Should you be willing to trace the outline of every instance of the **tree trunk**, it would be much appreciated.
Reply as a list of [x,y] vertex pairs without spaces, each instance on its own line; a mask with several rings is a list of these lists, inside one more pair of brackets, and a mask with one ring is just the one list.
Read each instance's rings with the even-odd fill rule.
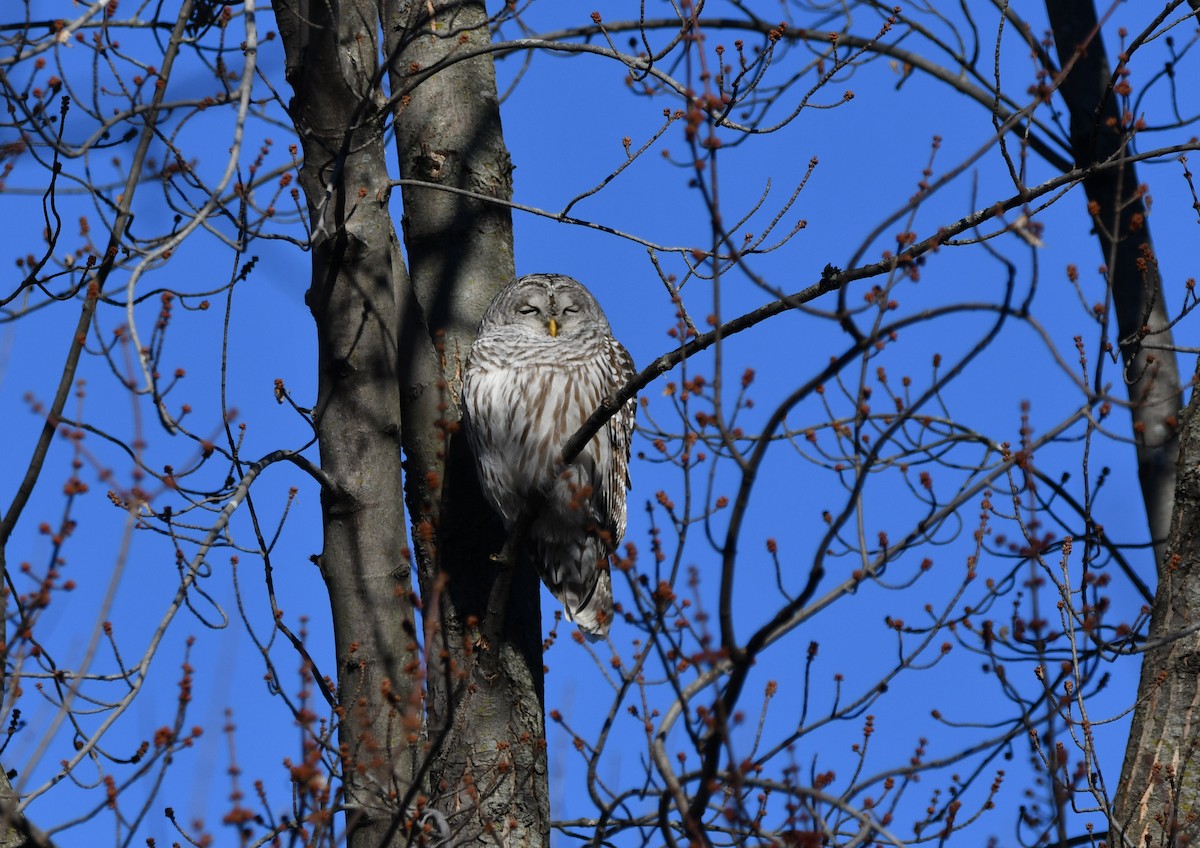
[[[1200,612],[1200,569],[1195,568],[1200,552],[1200,422],[1194,393],[1180,439],[1178,418],[1182,392],[1159,274],[1134,164],[1127,161],[1123,166],[1092,175],[1083,182],[1108,270],[1137,446],[1139,477],[1155,554],[1158,580],[1132,727],[1112,812],[1109,845],[1172,846],[1200,842],[1200,765],[1194,759],[1198,735],[1200,643],[1195,632],[1172,639],[1195,623]],[[1110,85],[1111,75],[1092,0],[1046,0],[1061,65],[1075,62],[1059,89],[1070,110],[1071,141],[1077,168],[1124,156],[1130,115],[1123,115]]]
[[[1083,180],[1107,271],[1118,327],[1115,342],[1120,349],[1132,415],[1141,488],[1157,563],[1161,565],[1171,521],[1178,442],[1177,431],[1182,388],[1173,349],[1174,344],[1149,228],[1146,208],[1132,161],[1097,173]],[[1075,63],[1058,88],[1070,111],[1071,141],[1076,167],[1084,168],[1120,157],[1126,154],[1128,116],[1122,116],[1116,96],[1110,89],[1111,70],[1100,34],[1093,0],[1047,0],[1046,5],[1061,66]]]
[[[538,578],[527,562],[507,575],[490,558],[503,546],[503,529],[481,495],[466,440],[459,430],[461,374],[482,314],[496,291],[514,278],[511,215],[505,206],[435,188],[403,186],[403,226],[412,286],[402,361],[406,489],[426,613],[429,677],[429,736],[436,748],[430,783],[432,802],[450,818],[459,844],[548,845],[549,823]],[[508,200],[511,196],[511,164],[502,136],[494,70],[490,56],[456,62],[455,54],[490,42],[483,2],[401,1],[389,7],[384,29],[395,111],[395,133],[402,178]],[[427,70],[441,63],[446,66],[429,76]]]
[[1165,564],[1160,573],[1131,732],[1114,809],[1110,846],[1179,846],[1200,844],[1200,633],[1195,630],[1200,620],[1200,468],[1200,393],[1194,392],[1183,419],[1174,514]]
[[319,348],[319,392],[314,414],[323,469],[330,479],[323,491],[324,548],[318,560],[330,595],[337,658],[339,732],[349,845],[382,848],[397,826],[398,805],[412,785],[423,747],[419,649],[414,624],[411,570],[407,554],[401,478],[398,343],[402,294],[407,284],[388,207],[389,177],[385,162],[385,102],[377,84],[379,45],[376,0],[290,0],[275,7],[286,55],[288,79],[296,94],[289,108],[305,151],[300,180],[307,197],[312,226],[312,283],[306,298],[316,322]]
[[[482,498],[465,440],[458,435],[460,374],[480,319],[493,294],[513,277],[511,218],[506,207],[432,188],[404,186],[404,232],[411,273],[406,275],[387,208],[389,180],[384,161],[384,116],[392,109],[402,177],[507,200],[511,195],[511,167],[501,134],[494,71],[489,57],[454,62],[454,53],[488,43],[483,3],[290,1],[278,14],[295,96],[291,113],[306,147],[301,180],[313,220],[313,285],[308,298],[319,329],[321,378],[317,414],[322,463],[332,482],[324,496],[326,539],[321,561],[332,603],[338,661],[341,732],[351,845],[383,846],[394,831],[398,804],[430,758],[426,788],[453,831],[455,844],[547,845],[549,832],[538,580],[529,565],[503,575],[489,557],[503,545],[502,528]],[[425,609],[428,734],[421,719],[421,685],[401,503],[400,438],[405,452],[404,482]],[[378,22],[381,16],[393,98],[388,104],[378,89]],[[426,69],[449,59],[447,66],[423,80]]]

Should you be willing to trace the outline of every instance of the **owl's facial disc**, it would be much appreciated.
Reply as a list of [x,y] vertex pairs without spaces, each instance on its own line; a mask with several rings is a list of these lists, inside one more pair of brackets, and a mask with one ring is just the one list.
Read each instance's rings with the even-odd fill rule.
[[560,326],[558,312],[552,297],[546,304],[543,298],[536,298],[539,302],[535,304],[532,298],[517,309],[521,318],[521,322],[531,327],[536,327],[547,332],[553,338],[557,338]]
[[519,322],[531,328],[537,327],[541,331],[547,333],[552,338],[557,338],[566,331],[568,336],[576,323],[576,316],[583,310],[570,292],[560,292],[536,290],[517,308]]

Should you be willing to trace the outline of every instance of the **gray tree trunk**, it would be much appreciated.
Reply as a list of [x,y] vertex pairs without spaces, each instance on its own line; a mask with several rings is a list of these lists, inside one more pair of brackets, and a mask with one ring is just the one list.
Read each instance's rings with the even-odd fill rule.
[[[397,845],[398,800],[419,788],[446,817],[456,844],[547,845],[549,832],[538,580],[528,565],[504,575],[490,558],[503,544],[502,530],[480,493],[464,438],[458,435],[460,373],[483,312],[494,292],[513,278],[511,219],[507,207],[433,188],[403,187],[404,235],[410,268],[406,274],[387,205],[390,183],[384,160],[384,118],[393,118],[401,177],[509,200],[512,169],[501,132],[493,66],[489,57],[457,62],[455,54],[489,41],[483,4],[394,0],[290,0],[277,10],[294,97],[291,110],[306,153],[301,179],[313,220],[313,284],[308,296],[320,339],[320,388],[317,413],[322,465],[332,482],[324,496],[325,544],[321,559],[334,618],[351,847]],[[422,684],[401,496],[407,498],[422,597],[428,680]],[[383,71],[390,77],[392,99],[385,101],[378,84]],[[379,66],[379,25],[388,66]],[[400,443],[406,456],[401,490]]]
[[412,786],[423,748],[420,661],[413,612],[411,569],[407,557],[400,456],[399,340],[400,306],[407,284],[388,207],[389,177],[385,162],[385,102],[375,83],[379,66],[378,13],[374,0],[290,0],[275,7],[286,55],[288,80],[295,93],[290,109],[305,152],[300,181],[307,198],[312,226],[312,283],[306,298],[316,322],[319,350],[319,389],[315,416],[322,467],[331,481],[322,492],[324,547],[318,561],[328,588],[334,628],[338,682],[338,704],[349,845],[381,848],[396,829],[399,802]]
[[[511,215],[505,206],[433,187],[403,186],[403,231],[413,289],[402,357],[406,489],[426,613],[429,654],[429,736],[436,749],[430,784],[432,802],[450,818],[460,844],[548,845],[549,821],[538,578],[528,563],[505,575],[490,558],[503,546],[503,530],[481,495],[465,438],[459,432],[461,374],[482,314],[495,292],[514,277]],[[458,62],[455,55],[490,41],[483,2],[402,1],[390,6],[384,29],[395,110],[395,135],[402,178],[506,200],[511,198],[511,163],[503,141],[493,64],[488,56]]]
[[[1200,512],[1200,418],[1194,393],[1180,438],[1181,385],[1157,266],[1134,165],[1130,162],[1085,179],[1087,199],[1098,208],[1096,230],[1109,271],[1137,447],[1139,477],[1155,554],[1158,581],[1129,741],[1113,806],[1109,845],[1170,846],[1200,843],[1200,764],[1194,759],[1200,734],[1200,705],[1197,675],[1200,670],[1200,643],[1195,632],[1173,639],[1196,625],[1200,610]],[[1123,156],[1127,148],[1121,127],[1124,118],[1111,88],[1111,71],[1099,32],[1093,0],[1046,0],[1061,65],[1075,63],[1059,89],[1070,110],[1071,141],[1078,168]]]
[[0,848],[55,848],[55,843],[39,830],[22,814],[16,811],[17,798],[7,773],[0,769]]
[[1179,846],[1200,844],[1200,633],[1195,629],[1200,622],[1200,462],[1200,393],[1194,392],[1183,419],[1174,514],[1165,562],[1160,572],[1132,726],[1114,809],[1109,844],[1113,846]]

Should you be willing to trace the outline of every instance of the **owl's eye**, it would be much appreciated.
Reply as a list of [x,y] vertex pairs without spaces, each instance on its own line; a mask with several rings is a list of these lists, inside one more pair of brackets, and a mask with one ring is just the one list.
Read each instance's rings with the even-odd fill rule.
[[563,309],[563,314],[569,314],[578,313],[580,310],[579,306],[575,305],[569,305]]
[[518,310],[520,314],[527,315],[534,314],[538,312],[538,308],[531,306],[526,306]]

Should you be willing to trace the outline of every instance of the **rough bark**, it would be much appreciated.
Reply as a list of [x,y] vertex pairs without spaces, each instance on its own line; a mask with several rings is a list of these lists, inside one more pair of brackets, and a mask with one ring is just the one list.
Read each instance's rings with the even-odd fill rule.
[[1149,639],[1143,663],[1134,720],[1114,810],[1110,846],[1179,846],[1200,844],[1200,633],[1195,630],[1200,621],[1200,461],[1200,393],[1194,392],[1183,419],[1174,514],[1166,556],[1152,612]]
[[[513,278],[511,215],[506,207],[434,188],[403,186],[403,228],[414,301],[402,356],[406,489],[427,617],[436,601],[437,618],[426,621],[430,671],[428,712],[430,740],[437,746],[429,783],[434,804],[450,818],[459,844],[548,845],[549,821],[538,578],[526,563],[507,575],[490,558],[504,545],[502,530],[480,492],[466,442],[458,428],[462,368],[482,314],[495,292]],[[511,164],[502,136],[494,70],[489,57],[457,62],[455,54],[490,40],[482,2],[400,2],[390,5],[384,28],[395,114],[395,132],[401,177],[504,199],[511,198]]]
[[24,815],[16,810],[17,797],[14,791],[7,773],[0,769],[0,848],[55,848],[55,843],[41,831],[36,828]]
[[[1198,735],[1200,644],[1195,633],[1186,633],[1200,615],[1200,569],[1196,568],[1200,531],[1200,419],[1194,394],[1180,439],[1179,418],[1182,390],[1144,203],[1133,163],[1127,161],[1122,167],[1091,175],[1084,182],[1108,272],[1136,439],[1140,483],[1154,546],[1158,580],[1132,727],[1112,812],[1109,845],[1194,845],[1200,838],[1200,767],[1195,758]],[[1074,64],[1059,89],[1070,110],[1071,139],[1076,166],[1083,167],[1124,155],[1128,146],[1121,127],[1129,125],[1111,88],[1112,77],[1092,0],[1046,0],[1061,65]]]
[[[1120,349],[1133,422],[1141,488],[1157,562],[1161,565],[1171,521],[1178,444],[1177,429],[1181,398],[1181,385],[1167,312],[1144,203],[1134,164],[1128,160],[1123,166],[1095,173],[1083,180],[1087,199],[1096,211],[1096,232],[1106,266],[1117,323],[1116,342]],[[1100,33],[1093,0],[1047,0],[1046,4],[1061,67],[1074,63],[1058,89],[1070,112],[1071,143],[1076,166],[1082,168],[1121,157],[1127,152],[1126,119],[1111,88],[1112,73]]]
[[407,284],[388,207],[389,177],[385,162],[385,102],[377,84],[379,63],[378,10],[374,0],[290,0],[275,7],[287,60],[287,78],[295,93],[290,109],[305,152],[300,180],[307,198],[312,225],[312,283],[306,299],[316,322],[319,352],[319,391],[315,413],[322,468],[331,480],[323,492],[324,547],[318,561],[328,588],[334,627],[338,682],[338,710],[349,845],[380,847],[395,830],[399,802],[411,786],[421,757],[422,736],[420,666],[415,628],[401,484],[398,338],[403,290]]

